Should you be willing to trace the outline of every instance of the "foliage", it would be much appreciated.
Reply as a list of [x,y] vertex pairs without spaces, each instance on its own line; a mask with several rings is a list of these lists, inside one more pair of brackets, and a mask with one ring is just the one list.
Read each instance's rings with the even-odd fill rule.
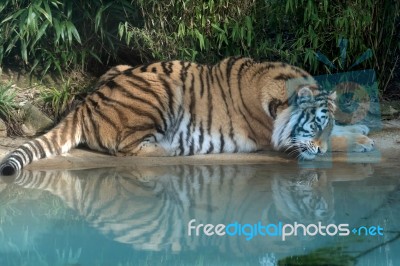
[[[374,68],[378,73],[381,90],[384,91],[393,76],[393,72],[400,63],[400,2],[391,0],[341,1],[334,1],[322,0],[318,1],[298,0],[287,0],[285,8],[287,14],[294,19],[292,24],[298,27],[292,30],[295,34],[291,44],[295,55],[300,55],[299,57],[293,56],[290,61],[295,62],[316,73],[323,73],[321,70],[322,64],[317,61],[316,53],[321,52],[325,55],[342,70],[346,70],[365,52],[370,48],[373,55],[371,59],[360,65],[361,68]],[[340,54],[338,44],[341,38],[347,39],[348,43],[347,55]],[[332,71],[328,69],[324,71]]]
[[83,92],[85,88],[81,88],[70,78],[65,81],[58,87],[43,87],[40,91],[39,96],[46,106],[50,107],[50,113],[58,120],[62,118],[63,114],[70,110],[77,95]]
[[0,12],[2,16],[0,23],[0,60],[17,56],[32,70],[39,70],[44,74],[50,71],[56,71],[61,75],[67,68],[80,66],[85,67],[91,59],[106,62],[116,55],[119,45],[116,32],[118,23],[127,18],[127,14],[134,17],[135,12],[132,8],[131,2],[123,0],[111,1],[96,1],[40,0],[23,0],[19,1],[13,0],[5,0],[0,3]]
[[12,84],[13,83],[9,82],[5,84],[4,83],[0,83],[0,117],[8,121],[12,120],[13,116],[13,113],[16,107],[15,100],[16,94],[15,90],[12,88]]
[[339,266],[351,266],[355,265],[356,260],[354,256],[349,255],[340,247],[329,247],[325,248],[321,248],[314,251],[308,254],[304,255],[293,256],[289,257],[279,260],[277,265],[293,266],[307,265],[310,266],[324,265]]
[[214,0],[206,1],[190,0],[180,1],[170,0],[166,1],[150,0],[138,0],[144,21],[144,25],[141,29],[137,26],[128,24],[120,25],[119,34],[128,44],[133,39],[137,38],[134,47],[139,49],[142,43],[154,58],[161,59],[181,58],[182,59],[212,62],[222,57],[235,54],[250,55],[250,50],[254,43],[255,37],[253,26],[255,19],[252,15],[256,0]]

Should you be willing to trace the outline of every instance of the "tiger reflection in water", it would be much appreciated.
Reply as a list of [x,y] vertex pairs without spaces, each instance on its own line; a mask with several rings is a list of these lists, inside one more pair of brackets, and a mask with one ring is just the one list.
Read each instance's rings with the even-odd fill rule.
[[[200,247],[213,246],[223,252],[232,252],[236,255],[265,252],[267,245],[269,250],[293,248],[293,245],[305,245],[295,240],[282,242],[280,238],[256,237],[246,242],[244,237],[222,237],[188,236],[187,226],[190,219],[196,219],[196,223],[227,224],[234,222],[254,224],[261,220],[263,224],[282,222],[334,222],[334,203],[332,182],[345,176],[337,171],[302,169],[294,176],[292,170],[288,171],[287,166],[274,166],[274,172],[266,172],[265,167],[234,165],[207,166],[187,165],[178,166],[139,167],[135,169],[111,168],[84,170],[54,171],[24,171],[8,185],[16,185],[28,189],[46,190],[59,197],[72,209],[78,212],[88,223],[102,234],[118,242],[131,245],[134,249],[145,250],[169,250],[177,252],[184,250],[195,250]],[[352,178],[362,179],[371,173],[369,166],[354,165],[355,169],[351,170]]]

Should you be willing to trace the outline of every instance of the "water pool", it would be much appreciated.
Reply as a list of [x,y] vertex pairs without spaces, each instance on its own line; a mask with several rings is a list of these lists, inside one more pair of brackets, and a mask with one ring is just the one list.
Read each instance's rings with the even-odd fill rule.
[[97,169],[44,171],[26,170],[15,179],[0,180],[0,265],[210,265],[400,265],[400,168],[381,164],[335,163],[327,167],[312,166],[304,167],[296,164],[283,162],[274,164],[196,165],[114,167]]

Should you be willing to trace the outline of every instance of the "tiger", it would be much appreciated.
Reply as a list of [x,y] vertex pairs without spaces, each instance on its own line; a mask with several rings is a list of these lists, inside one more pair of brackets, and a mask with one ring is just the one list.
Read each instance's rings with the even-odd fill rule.
[[120,65],[112,68],[101,77],[94,91],[53,129],[41,136],[25,143],[7,155],[0,165],[0,175],[13,175],[33,161],[67,152],[82,142],[91,149],[117,156],[184,156],[219,153],[244,153],[266,150],[270,147],[308,161],[326,153],[330,137],[335,136],[337,141],[332,140],[332,150],[350,150],[358,152],[369,151],[374,148],[374,141],[367,137],[369,129],[363,125],[337,126],[334,121],[335,103],[336,94],[320,88],[314,78],[306,71],[291,65],[279,62],[260,62],[244,57],[229,57],[214,65],[206,65],[178,60],[152,63],[140,66]]

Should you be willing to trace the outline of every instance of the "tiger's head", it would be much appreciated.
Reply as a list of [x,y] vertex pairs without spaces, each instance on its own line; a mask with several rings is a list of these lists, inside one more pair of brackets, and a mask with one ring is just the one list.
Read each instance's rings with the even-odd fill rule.
[[289,99],[289,106],[278,114],[274,123],[274,128],[272,138],[272,143],[275,149],[287,151],[291,154],[295,154],[301,159],[312,160],[318,155],[325,154],[328,148],[328,143],[334,124],[334,117],[336,93],[329,93],[325,91],[315,90],[311,90],[308,86],[303,86]]

